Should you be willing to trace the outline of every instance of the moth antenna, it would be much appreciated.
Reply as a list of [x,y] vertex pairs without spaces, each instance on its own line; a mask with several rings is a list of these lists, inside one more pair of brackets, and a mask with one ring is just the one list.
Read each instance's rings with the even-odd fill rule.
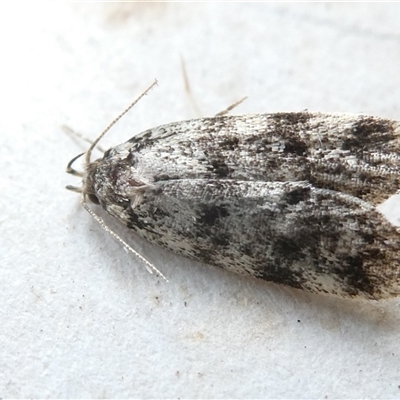
[[81,199],[82,205],[85,209],[100,225],[106,232],[112,236],[130,252],[134,255],[141,261],[145,264],[146,268],[149,272],[149,273],[153,273],[153,271],[160,276],[167,282],[169,282],[167,278],[151,263],[136,251],[127,243],[116,233],[108,227],[102,218],[97,215],[94,211],[90,209],[86,202],[84,193]]
[[[90,146],[93,142],[92,140],[86,137],[80,133],[76,131],[75,131],[68,126],[66,125],[62,125],[61,127],[64,131],[65,132],[71,136],[74,136],[90,144]],[[105,151],[101,146],[97,145],[96,147],[100,152],[104,153]]]
[[[86,141],[91,144],[89,148],[86,153],[82,153],[76,156],[68,163],[67,167],[66,172],[75,176],[82,177],[84,174],[72,168],[73,163],[79,158],[85,154],[85,164],[89,166],[91,154],[94,148],[97,147],[100,151],[105,152],[98,144],[99,142],[111,128],[119,120],[144,96],[158,83],[156,79],[143,93],[122,112],[118,117],[114,119],[104,131],[100,134],[98,138],[93,141],[88,139],[79,133],[74,131],[65,125],[63,125],[64,131],[70,134],[73,134],[78,137]],[[68,186],[66,189],[76,191],[72,186]]]
[[156,79],[138,98],[134,101],[116,118],[110,123],[104,131],[100,134],[98,138],[94,140],[89,148],[86,153],[85,158],[85,164],[89,166],[90,162],[91,154],[93,150],[97,145],[99,142],[111,128],[113,126],[143,97],[158,83]]

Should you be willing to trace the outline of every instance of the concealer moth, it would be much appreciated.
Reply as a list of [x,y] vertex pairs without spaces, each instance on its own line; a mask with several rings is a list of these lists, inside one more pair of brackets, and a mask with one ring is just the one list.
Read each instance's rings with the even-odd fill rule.
[[83,179],[81,187],[67,186],[68,189],[81,193],[82,204],[95,220],[130,251],[140,258],[149,270],[165,276],[105,225],[102,219],[87,205],[87,200],[97,204],[123,224],[151,242],[181,255],[234,272],[308,291],[350,298],[384,299],[400,295],[400,232],[375,207],[398,191],[400,171],[399,121],[357,114],[290,112],[239,115],[235,116],[226,115],[175,122],[147,130],[134,136],[124,143],[105,151],[102,158],[91,161],[92,150],[113,125],[154,86],[156,81],[96,139],[85,154],[84,172],[78,172],[71,166],[81,154],[70,161],[66,171]]

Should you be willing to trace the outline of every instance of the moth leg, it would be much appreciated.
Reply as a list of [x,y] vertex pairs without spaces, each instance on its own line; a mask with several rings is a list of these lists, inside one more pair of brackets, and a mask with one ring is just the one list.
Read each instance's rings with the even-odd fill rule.
[[203,115],[194,97],[191,89],[189,80],[184,60],[183,59],[182,54],[180,57],[182,73],[184,82],[184,87],[186,95],[191,105],[191,106],[195,113],[198,118],[201,118]]
[[248,98],[247,96],[246,96],[241,99],[237,101],[228,107],[224,110],[216,114],[215,116],[219,116],[224,115],[228,113],[234,108],[236,107]]
[[[191,89],[189,80],[186,68],[185,63],[182,56],[180,56],[182,73],[183,76],[185,92],[193,109],[194,110],[197,117],[200,118],[204,115],[203,114],[200,109],[194,97]],[[215,116],[219,116],[227,114],[227,113],[247,99],[247,96],[245,96],[228,107],[224,110],[215,114]]]

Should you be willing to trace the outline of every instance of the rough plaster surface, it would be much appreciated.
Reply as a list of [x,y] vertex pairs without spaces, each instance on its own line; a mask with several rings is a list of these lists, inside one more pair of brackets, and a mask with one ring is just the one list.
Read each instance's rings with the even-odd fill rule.
[[[156,77],[160,85],[141,101],[108,135],[102,146],[116,145],[148,127],[197,116],[184,90],[181,56],[185,64],[194,98],[203,115],[213,115],[245,95],[250,98],[234,112],[315,111],[359,112],[400,119],[400,45],[399,4],[195,3],[137,3],[109,4],[49,3],[15,4],[10,2],[0,7],[0,46],[2,53],[0,84],[1,117],[0,122],[0,264],[2,272],[0,319],[0,397],[81,397],[226,398],[400,398],[400,300],[377,302],[348,301],[308,294],[241,277],[170,254],[135,237],[109,219],[108,223],[167,275],[169,284],[147,273],[142,264],[128,254],[102,230],[79,205],[79,196],[64,190],[65,184],[79,184],[78,179],[64,173],[66,163],[88,145],[62,132],[63,123],[92,139]],[[395,221],[397,202],[384,205]]]

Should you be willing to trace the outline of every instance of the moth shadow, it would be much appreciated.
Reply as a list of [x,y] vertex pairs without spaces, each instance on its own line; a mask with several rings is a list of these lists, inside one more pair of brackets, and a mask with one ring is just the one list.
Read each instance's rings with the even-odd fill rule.
[[380,333],[399,332],[400,320],[400,316],[398,310],[399,303],[398,299],[374,301],[357,298],[346,299],[328,295],[315,294],[267,282],[257,282],[257,291],[269,294],[263,295],[261,293],[260,299],[264,298],[266,303],[270,302],[272,296],[274,303],[281,301],[293,315],[298,315],[300,320],[307,319],[312,317],[312,323],[320,325],[329,330],[335,330],[348,325],[357,326],[361,329],[373,330]]

